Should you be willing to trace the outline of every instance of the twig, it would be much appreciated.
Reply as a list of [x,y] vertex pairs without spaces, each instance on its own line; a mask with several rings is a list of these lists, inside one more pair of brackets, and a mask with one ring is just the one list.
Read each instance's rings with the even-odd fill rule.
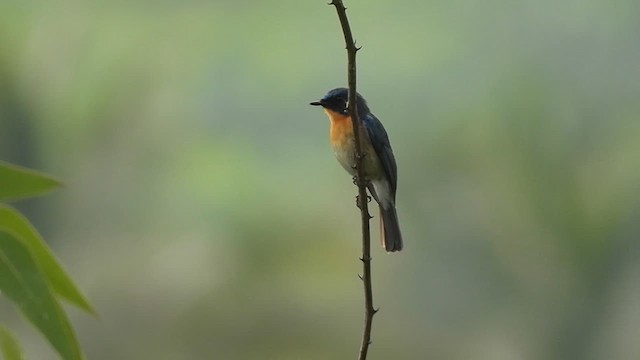
[[348,60],[348,83],[349,93],[348,110],[353,123],[355,143],[356,147],[355,155],[356,183],[358,187],[357,203],[361,211],[362,231],[362,253],[363,273],[360,277],[364,283],[365,303],[365,320],[363,333],[358,360],[366,360],[370,343],[373,317],[377,311],[373,306],[373,297],[371,275],[370,232],[370,226],[369,221],[371,217],[368,211],[366,185],[362,164],[363,159],[366,155],[363,151],[363,127],[358,116],[356,90],[356,53],[360,48],[356,47],[342,0],[333,0],[330,4],[335,6],[344,35]]

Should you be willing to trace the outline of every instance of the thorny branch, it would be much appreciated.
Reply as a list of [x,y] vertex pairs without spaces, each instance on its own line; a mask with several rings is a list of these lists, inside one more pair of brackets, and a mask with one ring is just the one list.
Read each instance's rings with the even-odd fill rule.
[[362,252],[363,274],[358,276],[363,280],[365,297],[365,320],[358,360],[363,360],[367,358],[368,350],[371,340],[371,334],[373,317],[378,310],[373,307],[373,298],[371,274],[370,231],[370,221],[371,217],[368,210],[366,187],[367,187],[362,165],[363,160],[366,155],[363,151],[362,141],[363,137],[363,128],[357,112],[356,95],[356,52],[361,49],[355,45],[346,13],[346,8],[341,0],[333,0],[328,4],[335,6],[343,32],[346,46],[348,61],[348,85],[349,91],[348,108],[353,124],[356,149],[355,156],[356,177],[355,182],[358,188],[357,204],[361,211],[362,233]]

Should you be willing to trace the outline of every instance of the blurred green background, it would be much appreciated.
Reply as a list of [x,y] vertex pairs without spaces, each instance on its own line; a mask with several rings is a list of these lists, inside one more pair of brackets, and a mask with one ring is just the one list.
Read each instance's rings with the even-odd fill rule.
[[[101,314],[99,321],[69,308],[88,359],[355,359],[363,320],[362,291],[359,279],[360,228],[351,179],[335,161],[328,144],[328,120],[320,110],[307,105],[329,89],[346,83],[346,54],[335,10],[323,1],[228,1],[50,2],[5,0],[0,6],[0,158],[49,172],[64,180],[65,188],[43,199],[20,203]],[[400,254],[386,255],[375,241],[373,254],[375,303],[382,309],[375,319],[371,359],[640,359],[640,73],[638,1],[372,1],[347,1],[354,35],[363,48],[358,57],[359,89],[388,130],[399,166],[398,209],[407,248]],[[55,355],[33,329],[2,300],[0,319],[18,333],[29,359],[55,359]],[[377,218],[371,223],[377,240]]]

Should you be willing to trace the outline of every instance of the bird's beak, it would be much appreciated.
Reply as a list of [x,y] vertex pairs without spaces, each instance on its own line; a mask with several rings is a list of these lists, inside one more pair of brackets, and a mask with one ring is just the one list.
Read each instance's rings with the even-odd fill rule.
[[311,102],[310,105],[317,106],[321,106],[323,105],[322,102],[318,101],[313,101],[315,102]]

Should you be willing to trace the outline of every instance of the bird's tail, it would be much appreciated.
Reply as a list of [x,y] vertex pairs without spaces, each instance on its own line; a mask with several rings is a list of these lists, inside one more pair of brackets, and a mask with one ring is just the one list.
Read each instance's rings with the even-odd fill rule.
[[393,252],[402,250],[403,246],[403,242],[396,211],[395,206],[391,205],[388,209],[385,209],[381,206],[379,207],[381,216],[380,222],[381,224],[381,241],[384,248],[387,252]]

